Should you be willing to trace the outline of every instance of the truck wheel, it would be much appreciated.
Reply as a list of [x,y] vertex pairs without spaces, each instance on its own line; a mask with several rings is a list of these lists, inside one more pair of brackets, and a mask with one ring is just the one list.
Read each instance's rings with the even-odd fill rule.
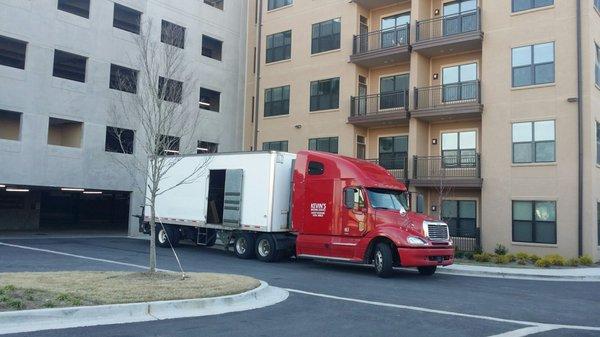
[[169,245],[177,246],[179,242],[180,236],[179,232],[171,226],[158,224],[155,227],[155,233],[156,235],[155,240],[156,244],[160,247],[167,248],[171,246]]
[[256,255],[260,261],[267,262],[273,262],[278,260],[278,253],[276,249],[276,244],[274,239],[272,235],[268,234],[263,234],[258,237],[256,244]]
[[422,275],[426,276],[430,276],[434,274],[437,268],[437,266],[430,266],[426,267],[419,267],[417,268],[419,273]]
[[386,278],[391,276],[393,272],[393,257],[391,249],[389,244],[384,243],[378,243],[374,251],[373,260],[376,272],[379,277]]
[[255,240],[253,235],[249,233],[240,233],[235,237],[234,246],[234,250],[235,254],[238,258],[245,259],[250,259],[254,257],[254,244]]

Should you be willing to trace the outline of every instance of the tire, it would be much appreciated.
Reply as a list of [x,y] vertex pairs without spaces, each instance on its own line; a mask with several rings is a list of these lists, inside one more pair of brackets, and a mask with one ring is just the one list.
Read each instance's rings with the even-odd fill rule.
[[276,262],[279,258],[278,253],[276,249],[276,243],[272,235],[268,234],[261,234],[256,241],[255,249],[255,253],[257,257],[260,261],[267,262]]
[[238,258],[245,259],[252,259],[255,255],[255,239],[253,234],[249,233],[240,233],[236,235],[234,242],[234,250],[235,254]]
[[373,262],[377,276],[383,278],[387,278],[393,275],[393,256],[391,248],[389,244],[383,243],[378,243],[374,251],[373,258]]
[[430,266],[426,267],[419,267],[417,268],[419,273],[422,275],[426,276],[430,276],[434,274],[436,272],[437,266]]
[[169,225],[165,225],[157,224],[155,227],[155,241],[158,246],[163,248],[167,248],[171,246],[177,246],[179,242],[180,238],[180,234],[178,230],[173,227]]

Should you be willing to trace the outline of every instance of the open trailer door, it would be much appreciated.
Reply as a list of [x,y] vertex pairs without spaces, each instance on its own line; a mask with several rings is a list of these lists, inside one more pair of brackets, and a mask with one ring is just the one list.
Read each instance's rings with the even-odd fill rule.
[[243,177],[243,170],[241,169],[226,170],[224,196],[223,219],[223,225],[232,228],[239,228],[241,224],[241,207],[242,199]]

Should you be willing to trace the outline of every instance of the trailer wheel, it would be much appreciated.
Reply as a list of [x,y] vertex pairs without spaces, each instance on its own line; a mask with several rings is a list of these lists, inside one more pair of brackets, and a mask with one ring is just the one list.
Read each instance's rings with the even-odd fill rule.
[[430,276],[434,274],[436,272],[437,266],[430,266],[426,267],[419,267],[417,268],[419,273],[422,275],[426,276]]
[[165,225],[157,224],[155,227],[155,236],[156,234],[155,240],[156,244],[160,247],[167,248],[171,246],[177,246],[179,242],[180,238],[180,234],[178,230],[169,225]]
[[276,249],[276,243],[272,235],[268,234],[263,234],[258,237],[256,244],[256,255],[260,261],[267,262],[274,262],[278,260],[278,253]]
[[255,240],[254,236],[250,233],[240,233],[236,235],[234,242],[234,250],[235,254],[238,258],[245,259],[250,259],[254,257],[254,244]]
[[391,276],[393,272],[393,255],[389,244],[383,243],[378,243],[374,251],[373,262],[375,267],[376,273],[379,277],[386,278]]

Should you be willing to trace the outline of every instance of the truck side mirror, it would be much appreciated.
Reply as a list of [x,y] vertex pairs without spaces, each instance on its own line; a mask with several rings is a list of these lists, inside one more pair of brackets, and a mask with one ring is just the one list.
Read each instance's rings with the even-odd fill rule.
[[417,194],[416,207],[416,212],[419,213],[424,213],[425,205],[425,203],[424,198],[422,194]]
[[347,188],[349,189],[344,190],[344,206],[349,209],[354,209],[355,203],[354,197],[355,191],[355,190],[351,188]]

